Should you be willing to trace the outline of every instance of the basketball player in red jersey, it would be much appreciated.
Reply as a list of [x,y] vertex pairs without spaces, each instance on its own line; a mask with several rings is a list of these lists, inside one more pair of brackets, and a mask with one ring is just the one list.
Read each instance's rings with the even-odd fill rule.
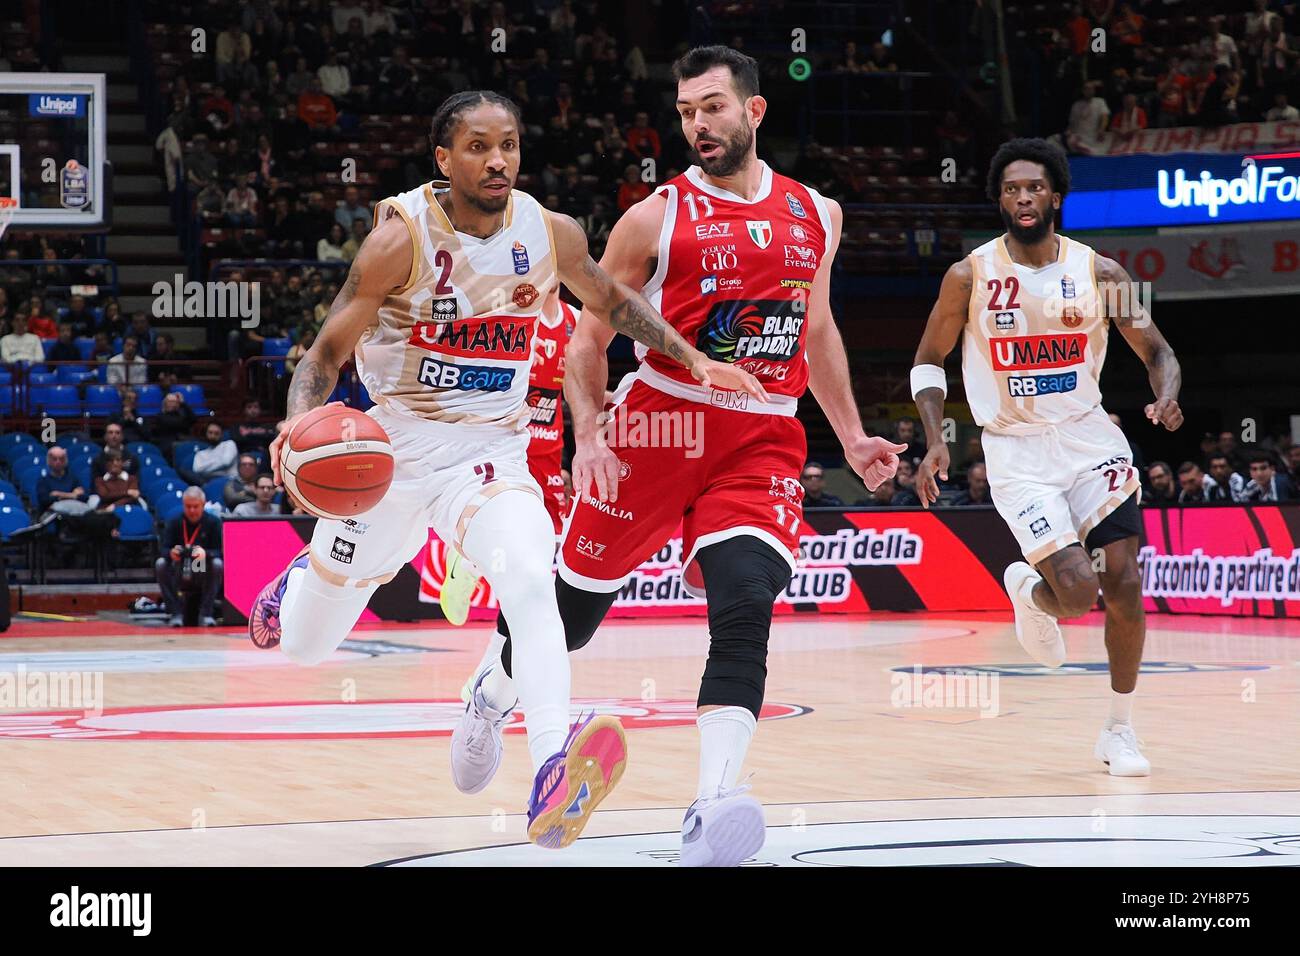
[[[574,307],[562,301],[557,287],[545,297],[532,344],[533,355],[526,401],[530,415],[528,429],[530,435],[527,456],[530,473],[543,491],[545,504],[558,537],[569,502],[562,473],[562,455],[564,447],[562,393],[566,348],[575,328],[579,313]],[[481,577],[477,569],[456,550],[448,545],[445,576],[439,591],[440,606],[449,623],[460,626],[467,620],[472,596]]]
[[[750,371],[767,390],[768,402],[695,385],[657,351],[639,349],[642,366],[618,388],[610,421],[602,414],[611,336],[595,322],[580,321],[569,349],[566,388],[576,440],[573,474],[576,498],[561,548],[556,594],[570,650],[585,646],[631,573],[683,525],[684,587],[707,598],[711,643],[697,704],[701,744],[698,796],[683,820],[682,865],[736,865],[761,848],[765,834],[762,808],[737,782],[764,696],[767,645],[774,603],[791,578],[802,520],[800,470],[806,458],[805,432],[794,414],[799,396],[810,386],[844,447],[845,459],[872,489],[893,476],[902,446],[865,435],[854,400],[845,352],[829,306],[830,271],[843,223],[839,205],[758,161],[754,135],[766,112],[755,60],[725,46],[693,48],[674,64],[682,129],[699,162],[625,213],[610,236],[601,266],[621,281],[641,290],[673,326],[707,355]],[[481,675],[477,685],[489,708],[508,707],[513,697],[509,674],[511,648],[508,640],[499,660]],[[468,709],[462,736],[486,747],[495,734]]]

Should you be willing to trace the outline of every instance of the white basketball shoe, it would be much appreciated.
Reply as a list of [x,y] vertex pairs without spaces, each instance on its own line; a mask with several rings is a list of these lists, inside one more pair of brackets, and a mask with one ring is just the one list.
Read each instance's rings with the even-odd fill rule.
[[756,799],[747,795],[748,786],[743,785],[731,790],[721,790],[715,795],[697,799],[686,812],[682,827],[682,842],[679,866],[687,867],[735,867],[758,852],[765,842],[765,821],[762,806]]
[[458,790],[467,794],[477,793],[486,787],[495,774],[501,761],[503,752],[502,729],[510,721],[514,706],[502,711],[492,708],[486,701],[480,687],[487,671],[479,676],[464,714],[452,734],[451,749],[451,765],[453,781]]
[[1038,663],[1051,668],[1059,667],[1066,660],[1066,647],[1058,621],[1051,615],[1033,605],[1029,597],[1032,588],[1042,577],[1026,562],[1014,562],[1008,566],[1004,574],[1004,584],[1012,603],[1015,614],[1015,630],[1017,639],[1028,655]]
[[1116,724],[1101,731],[1094,752],[1096,757],[1108,765],[1109,773],[1115,776],[1130,777],[1149,776],[1151,772],[1150,761],[1140,752],[1139,743],[1132,726],[1124,724]]

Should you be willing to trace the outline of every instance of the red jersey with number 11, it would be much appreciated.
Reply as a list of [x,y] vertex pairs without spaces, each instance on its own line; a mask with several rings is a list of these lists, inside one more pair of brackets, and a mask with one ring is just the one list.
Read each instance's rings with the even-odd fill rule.
[[[712,359],[736,364],[757,377],[770,394],[798,398],[806,389],[808,376],[805,352],[807,305],[816,271],[823,267],[832,231],[827,201],[813,189],[778,173],[760,161],[762,172],[759,188],[751,201],[710,184],[694,165],[656,190],[667,199],[659,241],[656,271],[643,291],[647,298],[684,337]],[[638,356],[654,371],[682,383],[695,383],[689,372],[671,359],[638,345]]]

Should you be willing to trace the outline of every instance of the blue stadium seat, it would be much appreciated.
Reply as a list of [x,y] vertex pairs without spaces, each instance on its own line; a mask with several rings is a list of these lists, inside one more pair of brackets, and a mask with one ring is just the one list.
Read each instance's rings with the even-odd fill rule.
[[146,541],[154,539],[154,522],[153,515],[144,506],[137,504],[127,504],[116,507],[114,513],[118,515],[120,522],[118,533],[119,540],[128,541]]
[[75,338],[74,342],[78,349],[83,360],[89,361],[93,355],[94,343],[94,339],[87,337]]
[[87,367],[79,365],[57,366],[55,373],[58,383],[77,385],[88,379],[96,378],[96,373]]
[[0,495],[9,495],[15,497],[19,495],[18,488],[10,482],[0,478]]
[[156,415],[161,410],[162,394],[160,386],[153,384],[135,386],[137,397],[137,410],[143,415]]
[[58,378],[56,372],[36,371],[31,371],[28,376],[28,384],[34,388],[40,386],[51,386],[57,384]]
[[41,339],[41,343],[45,357],[48,360],[53,349],[57,343],[57,339]]
[[173,462],[177,470],[192,470],[195,454],[205,443],[193,440],[179,441],[173,446]]
[[38,446],[17,457],[10,461],[10,470],[16,480],[28,472],[41,469],[45,466],[46,457],[44,450]]
[[[263,340],[262,351],[262,356],[285,356],[292,345],[292,340],[286,336],[277,338],[267,338]],[[280,361],[266,363],[277,377],[285,374],[285,361]]]
[[24,455],[35,454],[40,445],[31,434],[20,432],[0,434],[0,455],[12,466],[13,462]]
[[221,503],[224,510],[224,487],[229,478],[223,476],[211,479],[203,485],[203,490],[208,501],[215,501]]
[[76,386],[68,385],[50,385],[52,386],[33,387],[31,391],[30,407],[37,411],[56,417],[68,417],[81,415],[81,403]]
[[85,458],[75,459],[69,462],[69,471],[88,494],[93,492],[94,484],[94,476],[92,472],[92,461]]
[[152,502],[159,518],[165,522],[178,515],[183,511],[183,490],[178,490],[153,498]]
[[182,394],[186,403],[196,415],[206,414],[208,410],[202,387],[196,384],[178,384],[171,389]]
[[150,455],[159,459],[163,457],[161,451],[155,444],[148,442],[141,441],[126,444],[129,451],[130,451],[143,461],[144,455]]
[[141,491],[147,497],[153,497],[160,488],[170,481],[180,485],[181,477],[169,466],[164,463],[156,466],[148,467],[142,466],[138,479]]
[[37,498],[37,486],[41,478],[45,477],[49,472],[43,467],[24,472],[21,476],[17,476],[19,487],[24,497],[30,502],[35,502]]
[[96,384],[88,387],[86,391],[85,402],[86,410],[90,415],[103,416],[114,414],[121,410],[121,399],[120,395],[114,386]]
[[7,541],[13,532],[31,525],[32,521],[25,509],[17,501],[10,503],[7,498],[4,504],[0,504],[0,538]]
[[12,382],[12,375],[10,371],[6,369],[0,369],[0,385],[9,386]]
[[114,355],[121,354],[122,350],[122,344],[123,340],[121,336],[113,338],[111,346]]

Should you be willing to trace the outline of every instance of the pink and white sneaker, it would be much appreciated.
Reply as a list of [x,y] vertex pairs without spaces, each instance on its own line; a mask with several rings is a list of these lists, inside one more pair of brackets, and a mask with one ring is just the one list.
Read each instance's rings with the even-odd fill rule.
[[309,561],[309,546],[303,548],[287,567],[260,592],[254,602],[249,614],[248,631],[250,639],[258,648],[269,649],[279,646],[281,639],[280,608],[289,573],[294,568],[307,568]]
[[547,848],[566,848],[579,836],[597,805],[609,794],[623,774],[627,759],[626,739],[621,723],[613,716],[592,714],[575,722],[561,751],[549,757],[538,772],[529,801],[529,841]]

